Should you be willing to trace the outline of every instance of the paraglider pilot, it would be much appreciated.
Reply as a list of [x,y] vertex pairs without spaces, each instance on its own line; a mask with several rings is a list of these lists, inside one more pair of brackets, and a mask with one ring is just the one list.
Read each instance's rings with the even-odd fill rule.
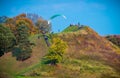
[[43,35],[44,39],[48,47],[50,46],[50,44],[48,40],[48,36],[44,34]]

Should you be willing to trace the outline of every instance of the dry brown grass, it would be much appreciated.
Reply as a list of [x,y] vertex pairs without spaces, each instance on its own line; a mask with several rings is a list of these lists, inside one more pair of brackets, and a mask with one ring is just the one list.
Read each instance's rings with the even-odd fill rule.
[[[73,58],[77,58],[81,57],[81,53],[91,57],[93,57],[93,59],[97,59],[102,58],[104,62],[105,61],[107,62],[105,63],[116,69],[116,71],[120,72],[120,67],[119,69],[120,63],[120,49],[116,46],[110,42],[106,39],[98,35],[98,34],[88,27],[84,28],[86,29],[82,29],[82,31],[80,30],[76,32],[64,33],[63,35],[62,33],[59,35],[58,36],[64,40],[65,41],[66,41],[69,47],[68,47],[66,55]],[[87,32],[87,34],[80,33],[84,30],[84,32]],[[94,58],[94,54],[96,55]]]
[[[62,63],[57,67],[55,67],[47,65],[40,66],[32,70],[25,73],[23,73],[32,77],[29,78],[39,78],[39,76],[37,77],[36,75],[41,75],[41,77],[46,78],[52,77],[55,78],[119,78],[120,74],[120,54],[116,52],[120,52],[120,49],[116,46],[104,38],[98,35],[98,34],[88,27],[84,28],[83,29],[76,32],[70,32],[57,34],[57,36],[64,40],[68,45],[68,47],[64,57],[66,57],[65,58]],[[0,68],[2,70],[11,74],[21,71],[38,63],[45,54],[46,54],[47,50],[47,46],[46,46],[43,38],[39,39],[36,39],[36,45],[33,49],[32,57],[25,61],[21,62],[15,60],[15,57],[12,57],[11,53],[8,53],[1,57],[0,58],[0,65],[2,65]],[[3,73],[5,74],[7,73]],[[13,73],[10,73],[11,72]],[[33,76],[34,75],[36,76]]]

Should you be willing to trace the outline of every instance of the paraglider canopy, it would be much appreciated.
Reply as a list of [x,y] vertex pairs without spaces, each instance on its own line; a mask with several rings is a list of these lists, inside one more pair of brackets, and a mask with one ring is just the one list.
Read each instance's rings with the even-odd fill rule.
[[61,16],[65,19],[67,19],[65,15],[59,14],[54,14],[56,15],[51,16],[49,20],[48,19],[48,24],[50,24],[51,20],[59,16]]

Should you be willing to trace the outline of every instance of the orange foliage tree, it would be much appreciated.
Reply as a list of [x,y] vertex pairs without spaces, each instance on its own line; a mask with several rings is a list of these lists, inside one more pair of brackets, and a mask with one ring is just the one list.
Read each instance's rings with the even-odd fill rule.
[[38,29],[36,28],[31,20],[26,17],[26,14],[21,14],[17,16],[16,17],[7,19],[5,23],[7,27],[9,27],[16,36],[16,31],[17,33],[16,29],[18,24],[19,23],[23,21],[27,23],[27,25],[25,25],[29,28],[29,32],[30,34],[34,34],[38,33]]

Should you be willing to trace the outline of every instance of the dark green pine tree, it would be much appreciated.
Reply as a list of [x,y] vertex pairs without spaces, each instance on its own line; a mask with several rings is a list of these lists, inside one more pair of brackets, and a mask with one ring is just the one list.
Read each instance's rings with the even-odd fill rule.
[[[17,34],[16,39],[17,37],[17,42],[18,46],[14,49],[14,53],[17,55],[15,55],[17,59],[18,60],[22,61],[25,60],[31,56],[32,49],[31,48],[29,38],[28,40],[30,33],[29,35],[29,30],[27,26],[26,27],[24,23],[17,26]],[[17,51],[17,52],[16,53],[16,51]]]

